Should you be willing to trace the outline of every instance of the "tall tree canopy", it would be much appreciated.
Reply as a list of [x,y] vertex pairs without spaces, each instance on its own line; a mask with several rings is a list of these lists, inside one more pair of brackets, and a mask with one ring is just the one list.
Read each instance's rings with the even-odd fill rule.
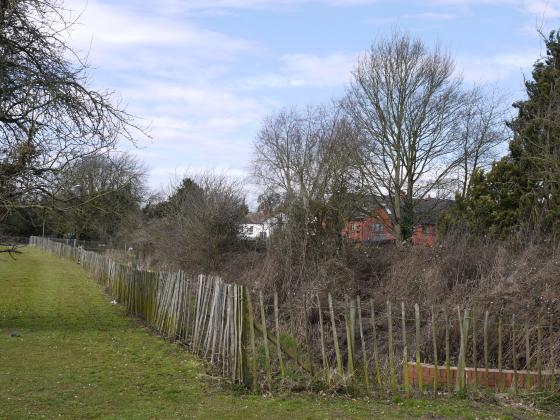
[[58,211],[47,212],[49,231],[58,235],[71,234],[79,239],[96,240],[107,240],[116,237],[134,214],[140,214],[141,205],[145,195],[145,168],[132,156],[125,154],[111,156],[98,155],[87,157],[75,162],[66,169],[57,184],[55,201],[61,201],[56,207]]
[[514,134],[509,146],[509,154],[493,165],[492,169],[487,173],[480,171],[471,183],[468,195],[465,200],[459,200],[457,209],[447,217],[447,226],[463,225],[478,232],[487,232],[501,236],[506,236],[522,230],[526,231],[556,234],[560,232],[560,33],[553,30],[545,40],[546,55],[535,63],[532,73],[532,79],[525,82],[527,98],[513,104],[518,114],[508,125]]
[[87,77],[86,66],[67,43],[68,35],[73,23],[69,18],[68,12],[59,0],[0,0],[0,218],[4,218],[15,208],[38,206],[38,196],[51,194],[49,187],[55,177],[73,161],[114,148],[119,138],[132,139],[135,129],[132,118],[125,111],[114,104],[110,94],[91,89]]
[[444,189],[452,172],[463,160],[455,153],[460,146],[457,133],[457,126],[462,117],[464,98],[461,81],[454,76],[454,63],[451,57],[437,49],[430,50],[420,39],[411,38],[408,34],[395,33],[392,37],[378,41],[359,61],[353,73],[353,77],[344,102],[345,108],[358,128],[360,141],[356,151],[358,166],[362,178],[368,185],[374,196],[380,198],[379,204],[390,208],[395,235],[400,239],[406,239],[411,236],[414,223],[414,207],[417,200]]

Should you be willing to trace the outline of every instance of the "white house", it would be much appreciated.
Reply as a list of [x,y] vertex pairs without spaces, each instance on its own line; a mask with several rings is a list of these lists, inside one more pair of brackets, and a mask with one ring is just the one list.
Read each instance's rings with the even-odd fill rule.
[[272,216],[262,212],[257,212],[253,213],[251,212],[246,215],[244,222],[240,227],[240,236],[245,239],[249,239],[253,240],[260,239],[266,240],[272,233],[276,229],[281,225],[284,218],[282,214]]

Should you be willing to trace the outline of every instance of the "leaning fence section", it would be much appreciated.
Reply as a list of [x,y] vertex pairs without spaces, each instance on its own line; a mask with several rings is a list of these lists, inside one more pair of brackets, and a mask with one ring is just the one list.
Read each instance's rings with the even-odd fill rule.
[[362,301],[359,296],[335,302],[331,294],[309,296],[299,312],[297,332],[281,314],[277,293],[255,294],[245,286],[225,283],[221,278],[203,275],[191,276],[183,272],[158,272],[139,270],[114,261],[98,253],[40,237],[30,237],[30,244],[82,265],[86,272],[109,291],[130,313],[141,318],[164,336],[185,344],[190,351],[206,359],[213,370],[234,383],[244,384],[254,390],[291,386],[314,388],[343,389],[354,394],[385,395],[393,393],[433,395],[449,394],[477,387],[516,392],[531,389],[558,392],[558,332],[552,319],[537,317],[533,323],[518,323],[515,316],[467,308],[421,308],[418,304],[392,303],[374,304],[374,300]]

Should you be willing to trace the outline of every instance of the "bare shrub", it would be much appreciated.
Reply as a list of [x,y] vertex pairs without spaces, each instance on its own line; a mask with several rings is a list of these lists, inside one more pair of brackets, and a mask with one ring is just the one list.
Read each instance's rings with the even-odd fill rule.
[[180,184],[173,186],[169,197],[152,208],[145,228],[141,238],[142,247],[151,249],[154,256],[154,263],[171,268],[178,268],[193,272],[216,272],[227,257],[229,253],[239,245],[238,229],[247,211],[240,185],[224,176],[211,173],[205,173],[182,179]]

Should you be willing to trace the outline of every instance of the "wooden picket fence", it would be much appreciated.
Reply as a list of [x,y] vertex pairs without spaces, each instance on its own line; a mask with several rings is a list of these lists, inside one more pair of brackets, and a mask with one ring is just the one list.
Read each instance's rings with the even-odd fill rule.
[[340,390],[354,394],[383,395],[394,393],[438,394],[462,392],[475,387],[485,387],[499,391],[544,390],[557,393],[559,335],[552,319],[547,324],[539,317],[534,323],[518,325],[515,316],[491,315],[488,310],[479,313],[468,308],[438,309],[432,307],[423,312],[417,303],[411,308],[403,302],[397,309],[390,302],[376,308],[372,299],[365,304],[357,297],[336,305],[330,293],[323,299],[315,295],[297,312],[300,329],[281,316],[277,293],[255,294],[245,286],[225,283],[221,278],[206,275],[190,276],[183,272],[158,272],[139,270],[114,261],[98,253],[40,237],[30,237],[31,245],[78,263],[132,314],[141,318],[162,335],[185,344],[190,351],[206,359],[213,370],[234,383],[243,384],[255,391],[262,389],[272,390],[282,386]]

